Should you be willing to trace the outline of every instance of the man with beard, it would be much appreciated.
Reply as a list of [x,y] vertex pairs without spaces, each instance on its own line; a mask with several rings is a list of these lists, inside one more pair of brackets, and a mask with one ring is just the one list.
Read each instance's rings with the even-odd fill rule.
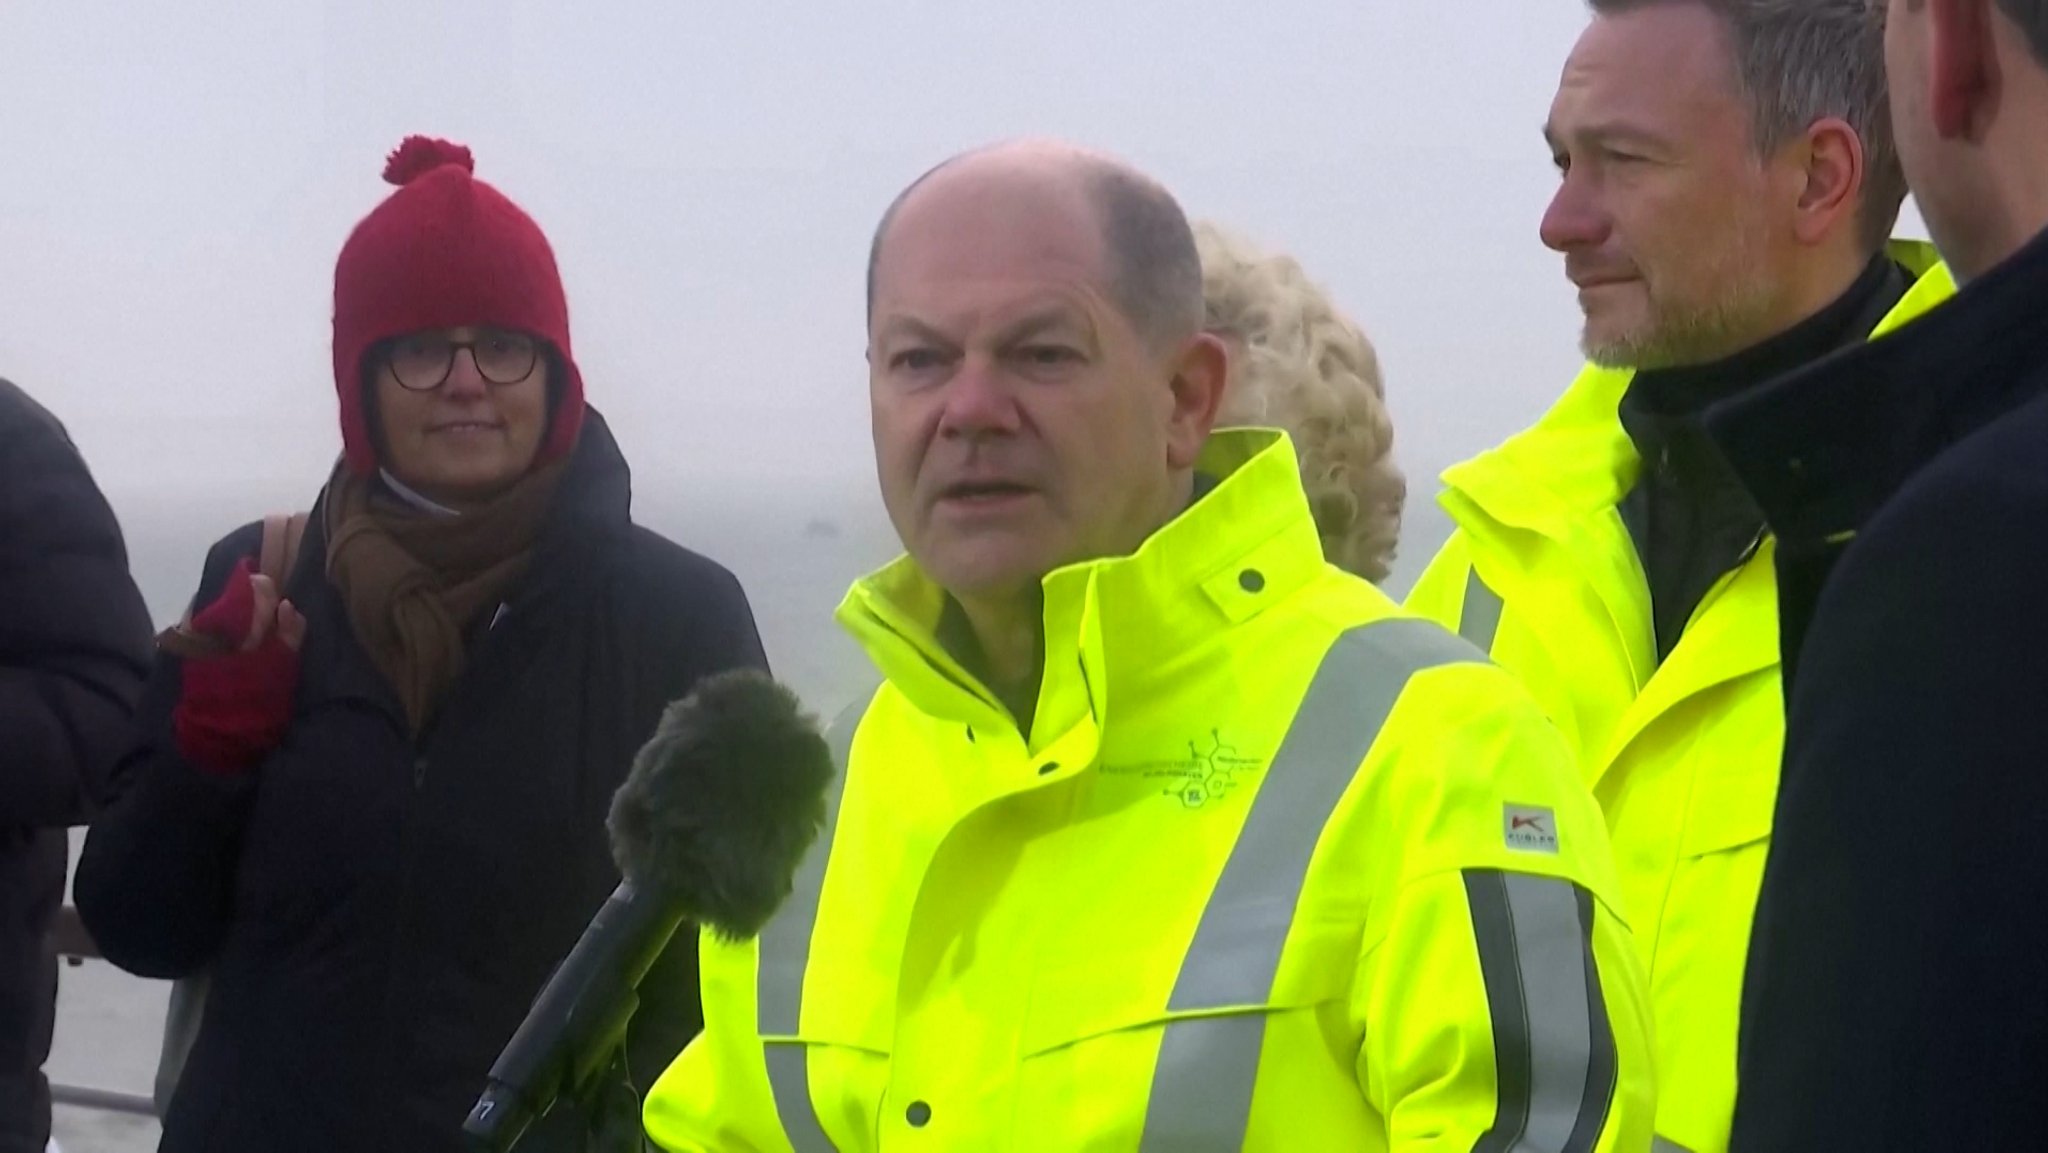
[[1458,529],[1413,591],[1408,606],[1455,628],[1525,680],[1574,747],[1611,831],[1629,923],[1650,976],[1656,1038],[1659,1150],[1725,1151],[1736,1090],[1736,1035],[1749,926],[1770,840],[1783,731],[1774,541],[1756,504],[1706,436],[1704,408],[1899,324],[1950,289],[1926,246],[1886,245],[1905,191],[1890,139],[1880,34],[1863,0],[1593,0],[1593,19],[1568,60],[1544,131],[1562,178],[1540,228],[1578,290],[1589,366],[1536,426],[1446,473],[1442,501]]

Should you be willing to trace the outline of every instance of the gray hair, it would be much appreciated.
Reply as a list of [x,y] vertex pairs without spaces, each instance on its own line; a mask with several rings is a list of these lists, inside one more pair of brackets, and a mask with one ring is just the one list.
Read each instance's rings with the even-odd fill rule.
[[[1202,262],[1191,224],[1175,198],[1156,182],[1118,163],[1089,159],[1083,172],[1085,187],[1098,218],[1107,264],[1107,287],[1110,298],[1136,330],[1154,347],[1164,349],[1201,331],[1204,315]],[[954,157],[927,171],[903,190],[886,209],[872,237],[866,275],[868,317],[872,322],[879,260],[885,240],[901,207],[926,180],[963,157]]]
[[[1719,16],[1728,32],[1739,86],[1752,105],[1752,132],[1758,153],[1768,154],[1824,117],[1841,118],[1858,135],[1864,149],[1865,171],[1858,234],[1867,251],[1875,254],[1889,239],[1908,189],[1893,138],[1883,51],[1883,5],[1869,0],[1588,0],[1596,15],[1610,15],[1664,3],[1698,3]],[[1999,0],[2008,7],[2048,11],[2048,0]]]

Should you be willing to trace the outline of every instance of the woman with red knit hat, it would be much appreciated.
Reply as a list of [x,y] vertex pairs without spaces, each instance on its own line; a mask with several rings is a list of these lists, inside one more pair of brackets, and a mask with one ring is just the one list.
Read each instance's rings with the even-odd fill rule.
[[[392,155],[385,177],[400,187],[353,230],[336,265],[333,348],[344,456],[313,505],[295,562],[277,583],[259,572],[264,526],[246,526],[212,548],[189,620],[164,638],[116,799],[91,828],[75,880],[76,905],[107,958],[130,972],[159,979],[209,974],[204,1016],[163,1123],[165,1153],[407,1153],[461,1149],[460,1128],[502,1046],[618,880],[605,841],[607,803],[666,706],[711,672],[766,664],[746,596],[728,571],[631,523],[628,467],[601,417],[586,405],[554,257],[539,227],[508,198],[475,177],[467,149],[414,136]],[[636,1074],[656,1076],[700,1025],[692,935],[680,933],[645,983],[627,1048]],[[581,1149],[560,1110],[521,1149]]]

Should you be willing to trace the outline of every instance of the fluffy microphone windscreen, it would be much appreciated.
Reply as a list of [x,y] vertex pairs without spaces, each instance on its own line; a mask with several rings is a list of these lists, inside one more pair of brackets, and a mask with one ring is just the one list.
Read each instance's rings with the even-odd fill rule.
[[742,668],[703,679],[687,697],[669,707],[614,798],[608,820],[614,858],[624,877],[638,887],[666,893],[682,904],[689,919],[731,941],[756,936],[791,890],[794,873],[823,824],[826,788],[836,771],[831,754],[814,718],[804,712],[794,693],[762,672]]

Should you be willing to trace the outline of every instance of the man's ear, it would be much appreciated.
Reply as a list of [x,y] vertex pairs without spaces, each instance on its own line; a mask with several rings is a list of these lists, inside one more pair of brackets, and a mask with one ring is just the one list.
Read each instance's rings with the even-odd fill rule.
[[1797,200],[1794,230],[1801,243],[1814,244],[1831,235],[1844,219],[1856,215],[1866,179],[1866,161],[1863,143],[1854,129],[1841,118],[1829,117],[1816,121],[1792,146],[1799,149],[1804,181]]
[[1990,7],[1995,0],[1929,0],[1929,112],[1934,129],[1945,140],[1974,140],[1980,137],[1984,126],[1979,122],[1998,95],[1999,78]]
[[1176,469],[1191,468],[1214,426],[1228,379],[1229,353],[1222,339],[1203,331],[1187,343],[1178,357],[1169,383],[1172,407],[1168,432],[1169,464]]

